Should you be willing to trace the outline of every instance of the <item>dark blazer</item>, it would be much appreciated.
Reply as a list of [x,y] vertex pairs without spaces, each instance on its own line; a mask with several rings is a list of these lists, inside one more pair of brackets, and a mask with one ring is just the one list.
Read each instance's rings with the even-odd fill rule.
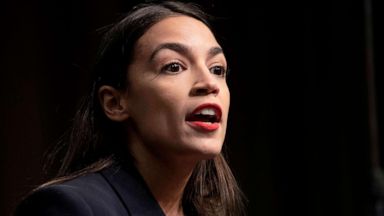
[[123,216],[127,215],[132,216],[163,216],[165,215],[136,169],[130,167],[118,165],[114,165],[99,172],[87,174],[62,183],[45,187],[33,193],[20,203],[15,212],[16,216],[32,215],[37,216],[44,215],[55,216],[111,216]]

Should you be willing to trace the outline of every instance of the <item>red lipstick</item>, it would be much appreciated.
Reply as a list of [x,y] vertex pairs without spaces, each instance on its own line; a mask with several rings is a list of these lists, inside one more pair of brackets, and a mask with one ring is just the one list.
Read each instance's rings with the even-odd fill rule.
[[220,106],[216,104],[211,103],[207,103],[201,105],[196,108],[187,116],[186,121],[194,128],[200,131],[207,132],[211,132],[217,130],[220,126],[221,119],[222,113]]

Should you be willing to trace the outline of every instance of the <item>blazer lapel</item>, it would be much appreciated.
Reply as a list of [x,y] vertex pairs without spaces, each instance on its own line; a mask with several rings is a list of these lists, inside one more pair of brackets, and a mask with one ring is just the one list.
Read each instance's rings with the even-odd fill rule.
[[144,216],[148,215],[153,216],[165,216],[161,208],[155,199],[145,183],[143,179],[138,172],[134,167],[130,167],[118,165],[115,165],[100,172],[106,179],[114,190],[128,211],[132,216]]

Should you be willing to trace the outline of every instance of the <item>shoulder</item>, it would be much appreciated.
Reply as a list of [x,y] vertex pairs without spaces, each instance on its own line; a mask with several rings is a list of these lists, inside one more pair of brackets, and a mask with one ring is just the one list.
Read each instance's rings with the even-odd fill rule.
[[42,187],[35,191],[20,203],[15,212],[15,216],[34,215],[44,216],[48,215],[53,216],[61,216],[68,215],[75,216],[79,215],[84,216],[90,215],[95,216],[119,216],[126,215],[141,216],[145,215],[158,216],[164,216],[164,213],[146,185],[144,181],[136,169],[131,166],[124,166],[117,164],[98,172],[86,174],[61,183]]
[[40,188],[24,199],[17,208],[15,214],[16,216],[29,215],[111,215],[127,215],[126,211],[113,190],[100,173],[90,173],[65,182]]
[[39,189],[31,194],[20,203],[16,210],[15,215],[80,215],[93,215],[88,203],[84,199],[78,192],[73,190],[69,187],[62,185],[56,185]]

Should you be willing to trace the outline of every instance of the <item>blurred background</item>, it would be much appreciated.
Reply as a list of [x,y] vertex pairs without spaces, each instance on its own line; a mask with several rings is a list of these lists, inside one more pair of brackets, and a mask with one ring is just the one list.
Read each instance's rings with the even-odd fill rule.
[[[383,7],[374,0],[336,1],[331,0],[298,2],[288,1],[281,3],[269,1],[228,1],[193,1],[199,3],[210,13],[222,18],[216,25],[231,68],[228,81],[231,91],[231,109],[226,143],[229,162],[249,201],[247,210],[250,215],[277,216],[292,215],[321,216],[325,215],[352,216],[383,216],[384,181],[382,175],[384,145],[381,136],[384,131],[383,106],[383,63],[377,56],[383,56],[383,36],[380,30]],[[88,90],[90,74],[101,35],[97,30],[113,22],[134,4],[141,1],[119,0],[84,0],[18,1],[4,0],[0,10],[1,14],[0,117],[0,215],[9,215],[19,199],[26,193],[44,180],[46,174],[42,170],[44,155],[54,145],[69,126],[83,94]]]

